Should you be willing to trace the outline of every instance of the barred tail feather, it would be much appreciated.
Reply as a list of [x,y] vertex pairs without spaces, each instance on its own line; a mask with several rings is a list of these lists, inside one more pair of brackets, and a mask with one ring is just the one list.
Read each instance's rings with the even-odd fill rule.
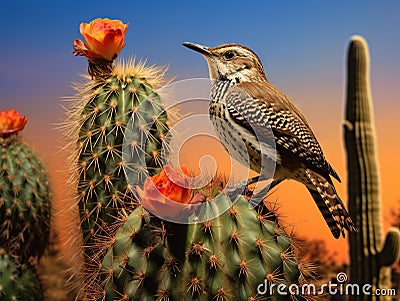
[[319,209],[332,233],[335,238],[339,238],[341,234],[345,238],[345,234],[344,230],[351,231],[357,231],[357,228],[353,222],[342,201],[339,197],[334,186],[326,179],[312,170],[306,169],[306,174],[313,185],[307,185],[308,189]]

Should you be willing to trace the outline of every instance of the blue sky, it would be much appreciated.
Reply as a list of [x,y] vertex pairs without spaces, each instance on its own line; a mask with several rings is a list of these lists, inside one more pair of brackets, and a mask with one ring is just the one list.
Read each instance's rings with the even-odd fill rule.
[[248,46],[256,51],[264,63],[268,77],[279,85],[291,87],[290,82],[300,87],[309,80],[313,80],[313,75],[323,72],[337,81],[342,80],[345,45],[352,34],[364,34],[371,46],[374,72],[393,75],[393,86],[399,78],[400,60],[396,59],[400,46],[400,39],[398,34],[400,1],[195,1],[13,1],[2,2],[0,16],[0,31],[2,38],[0,50],[0,102],[30,105],[36,96],[48,105],[54,105],[48,97],[70,94],[69,82],[76,79],[76,73],[85,71],[85,63],[82,58],[72,58],[71,53],[73,39],[79,36],[79,23],[99,17],[119,18],[130,24],[126,40],[127,45],[121,55],[125,57],[134,55],[139,58],[148,58],[151,63],[170,64],[170,75],[182,78],[197,76],[207,76],[206,66],[202,60],[180,45],[184,41],[192,41],[213,46],[228,42],[237,42]]

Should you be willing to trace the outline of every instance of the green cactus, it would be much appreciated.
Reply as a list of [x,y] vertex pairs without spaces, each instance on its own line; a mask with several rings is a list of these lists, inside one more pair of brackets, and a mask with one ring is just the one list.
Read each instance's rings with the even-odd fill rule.
[[[112,240],[112,244],[102,263],[101,286],[96,289],[100,293],[93,299],[100,298],[104,300],[206,300],[264,300],[267,296],[258,295],[257,288],[267,280],[270,284],[299,284],[304,278],[303,272],[304,266],[299,264],[294,254],[293,241],[279,225],[276,216],[262,204],[256,209],[250,208],[248,200],[241,196],[231,208],[214,219],[200,223],[185,225],[163,221],[153,216],[140,206],[134,210]],[[276,293],[268,298],[275,300],[292,300],[290,295],[280,295]],[[217,195],[215,202],[231,202],[227,195]],[[299,300],[303,300],[303,296],[296,296]]]
[[42,286],[35,270],[33,267],[27,264],[20,264],[16,261],[10,255],[5,252],[5,250],[0,248],[0,299],[3,301],[15,301],[19,300],[24,301],[34,301],[43,300]]
[[10,133],[0,131],[0,246],[5,248],[8,252],[21,257],[21,260],[28,260],[31,256],[39,257],[43,254],[49,240],[50,224],[51,196],[47,174],[44,165],[29,145],[23,141],[17,131]]
[[[73,163],[75,170],[74,176],[78,179],[77,188],[79,203],[79,208],[86,255],[91,256],[94,248],[98,245],[98,238],[105,235],[103,230],[117,219],[122,209],[129,211],[134,208],[136,201],[132,190],[131,183],[141,184],[145,178],[159,171],[161,165],[160,156],[162,142],[168,130],[166,113],[163,111],[159,96],[154,89],[162,84],[162,76],[165,70],[155,67],[145,67],[140,63],[135,65],[133,61],[121,62],[111,69],[109,75],[103,70],[97,77],[92,64],[92,70],[94,77],[86,77],[86,81],[74,87],[78,92],[75,98],[75,103],[70,115],[68,129],[67,136],[76,136],[76,151]],[[123,150],[124,140],[130,141],[128,145]],[[127,173],[131,182],[127,184],[126,175]],[[123,153],[132,157],[123,159]]]
[[[398,229],[391,229],[383,243],[381,215],[381,201],[379,189],[378,161],[375,144],[375,132],[372,101],[369,80],[369,56],[367,42],[361,36],[353,36],[349,45],[347,67],[347,103],[344,132],[347,155],[349,212],[352,218],[358,226],[359,232],[349,234],[351,264],[350,269],[352,283],[371,284],[374,288],[390,288],[390,266],[397,261],[400,250],[400,235]],[[359,295],[361,296],[351,296],[351,300],[389,300],[387,296]]]
[[[73,142],[67,146],[69,153],[72,149],[71,162],[72,170],[71,181],[75,189],[83,241],[82,242],[83,262],[76,268],[80,270],[79,285],[98,269],[97,262],[103,255],[100,248],[104,239],[113,235],[123,214],[129,213],[139,204],[134,190],[136,185],[141,185],[146,178],[160,171],[162,166],[161,151],[163,143],[169,128],[167,115],[162,106],[159,94],[155,92],[166,83],[164,79],[165,68],[152,66],[148,67],[142,62],[137,63],[133,60],[113,62],[125,45],[124,38],[128,25],[119,20],[111,20],[106,18],[94,20],[88,24],[81,23],[80,30],[86,41],[74,40],[74,55],[85,56],[88,60],[89,76],[84,76],[84,81],[75,85],[77,93],[72,99],[72,106],[68,112],[64,132],[68,140]],[[86,298],[88,288],[84,287],[79,292],[80,297]]]

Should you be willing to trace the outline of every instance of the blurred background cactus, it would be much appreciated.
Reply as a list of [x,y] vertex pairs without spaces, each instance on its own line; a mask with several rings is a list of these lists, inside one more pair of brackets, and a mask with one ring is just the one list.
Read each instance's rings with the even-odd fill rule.
[[51,196],[48,177],[44,165],[34,151],[23,139],[19,133],[25,128],[28,118],[13,110],[2,110],[0,114],[0,300],[43,300],[43,292],[41,282],[38,276],[37,267],[38,260],[43,256],[49,243],[51,208]]
[[21,263],[11,255],[6,253],[6,249],[0,248],[0,300],[5,301],[14,301],[18,300],[31,301],[36,301],[43,300],[43,295],[42,286],[34,267],[33,267],[28,263]]
[[[353,36],[348,49],[347,70],[347,96],[344,134],[347,156],[348,182],[348,201],[350,215],[359,229],[359,233],[349,233],[350,251],[350,264],[351,283],[369,284],[373,285],[372,293],[375,288],[391,288],[390,275],[390,266],[398,260],[400,249],[400,235],[398,229],[390,229],[384,241],[382,236],[381,201],[379,187],[379,171],[375,140],[376,139],[374,121],[372,100],[369,81],[369,70],[370,66],[367,42],[360,36]],[[350,300],[389,300],[390,296],[360,295],[358,296],[350,296]]]
[[22,138],[19,133],[24,127],[28,118],[20,115],[14,110],[10,111],[0,111],[0,247],[4,248],[11,254],[26,262],[31,257],[41,258],[49,241],[51,205],[51,196],[48,177],[44,165],[32,149]]

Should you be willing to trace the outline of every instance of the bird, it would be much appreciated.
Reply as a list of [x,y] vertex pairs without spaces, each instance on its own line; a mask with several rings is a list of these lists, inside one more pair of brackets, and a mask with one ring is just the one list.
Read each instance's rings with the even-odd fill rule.
[[250,184],[264,179],[271,168],[266,168],[267,172],[263,172],[263,161],[267,167],[269,162],[275,162],[270,189],[285,180],[295,180],[305,185],[314,200],[333,236],[337,239],[341,236],[345,237],[345,231],[358,231],[336,190],[331,177],[340,182],[340,177],[326,159],[318,141],[305,117],[288,96],[267,80],[262,63],[256,53],[247,47],[237,44],[225,44],[215,47],[209,47],[185,41],[184,46],[201,54],[205,59],[208,65],[210,79],[213,83],[210,91],[209,114],[219,138],[226,149],[235,159],[242,163],[248,162],[250,168],[261,175],[248,182]]

